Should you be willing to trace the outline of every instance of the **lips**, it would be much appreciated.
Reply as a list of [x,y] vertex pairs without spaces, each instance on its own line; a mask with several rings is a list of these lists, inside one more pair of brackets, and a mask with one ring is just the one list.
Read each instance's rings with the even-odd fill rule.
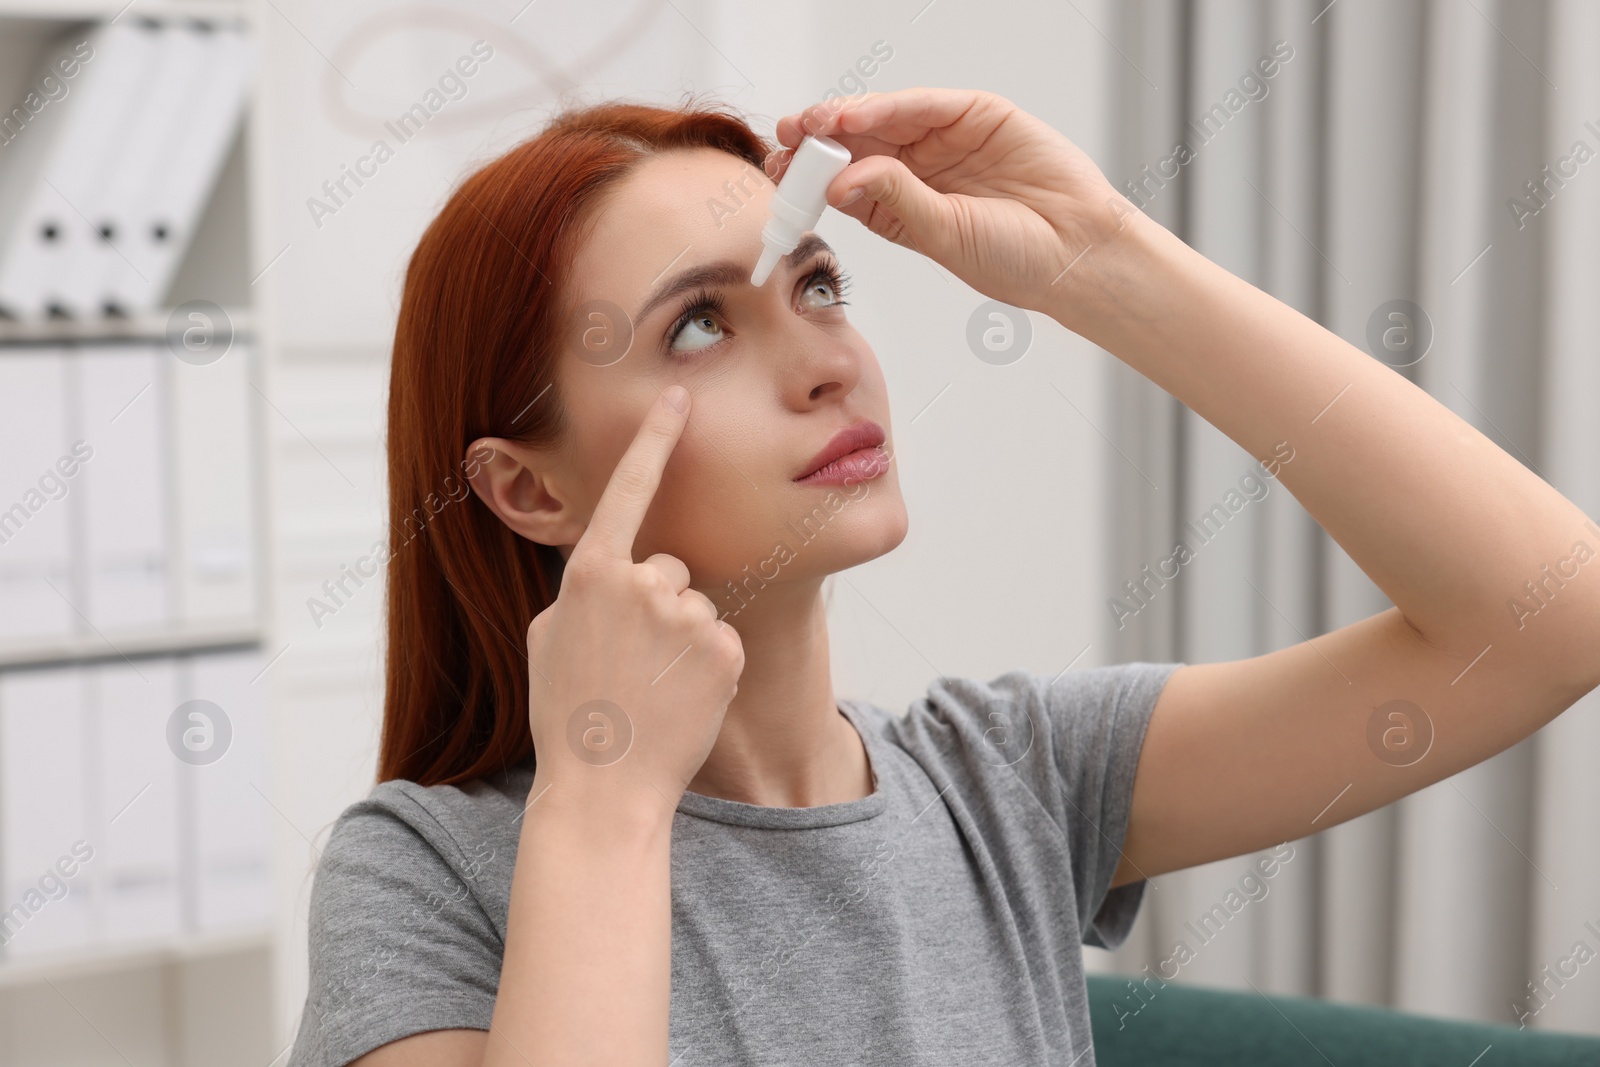
[[886,438],[884,429],[871,419],[863,419],[836,433],[819,452],[810,459],[802,472],[795,476],[794,481],[803,480],[835,461],[863,449],[875,449],[882,445]]

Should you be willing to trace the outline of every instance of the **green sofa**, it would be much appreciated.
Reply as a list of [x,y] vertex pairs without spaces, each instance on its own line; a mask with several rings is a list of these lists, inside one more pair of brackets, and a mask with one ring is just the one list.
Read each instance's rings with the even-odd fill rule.
[[1100,1067],[1163,1067],[1167,1065],[1235,1067],[1366,1067],[1392,1064],[1407,1067],[1600,1067],[1600,1037],[1458,1021],[1302,997],[1215,990],[1169,982],[1164,985],[1150,984],[1141,1001],[1128,986],[1128,976],[1095,974],[1087,978],[1096,1059]]

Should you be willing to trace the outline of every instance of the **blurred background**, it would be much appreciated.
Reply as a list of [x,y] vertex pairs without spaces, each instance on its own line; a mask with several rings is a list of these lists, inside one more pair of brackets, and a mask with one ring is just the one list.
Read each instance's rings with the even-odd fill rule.
[[[381,702],[383,579],[369,553],[386,538],[384,420],[388,355],[401,278],[415,240],[457,182],[568,106],[619,97],[671,106],[691,92],[738,106],[769,137],[777,118],[827,97],[932,84],[999,92],[1079,143],[1128,198],[1201,251],[1411,378],[1586,510],[1600,516],[1600,372],[1591,313],[1600,278],[1600,6],[1583,0],[1218,0],[1211,2],[832,0],[797,7],[697,0],[315,4],[306,0],[0,0],[0,895],[0,1064],[280,1064],[304,1003],[310,876],[335,816],[372,787]],[[1248,454],[1147,381],[1045,317],[994,304],[934,264],[829,211],[818,225],[856,279],[852,316],[885,365],[911,533],[897,552],[829,580],[837,691],[901,710],[941,674],[988,678],[1015,667],[1051,672],[1133,660],[1211,661],[1255,656],[1381,611],[1389,602]],[[1316,812],[1271,879],[1251,879],[1252,856],[1155,878],[1132,936],[1115,954],[1086,948],[1091,969],[1383,1005],[1442,1016],[1600,1033],[1600,744],[1600,701],[1592,694],[1526,743],[1386,809],[1322,832]],[[1220,514],[1215,532],[1175,579],[1150,581],[1189,523]],[[1420,724],[1375,760],[1425,759]]]

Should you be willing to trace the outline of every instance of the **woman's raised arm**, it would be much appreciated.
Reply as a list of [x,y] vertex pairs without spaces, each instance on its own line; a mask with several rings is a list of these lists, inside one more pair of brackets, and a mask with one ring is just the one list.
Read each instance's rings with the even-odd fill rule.
[[[1275,652],[1233,662],[1188,665],[1173,674],[1155,708],[1141,754],[1123,863],[1114,884],[1252,851],[1353,818],[1471,766],[1523,739],[1600,683],[1600,524],[1423,390],[1303,315],[1208,260],[1137,209],[1066,138],[993,93],[912,88],[814,108],[779,123],[779,140],[792,147],[805,131],[833,136],[857,156],[829,190],[833,205],[856,189],[862,197],[839,208],[888,238],[926,253],[987,296],[1049,315],[1143,373],[1265,463],[1285,441],[1295,459],[1278,467],[1278,478],[1396,606],[1360,622]],[[1423,758],[1394,756],[1391,744],[1408,730],[1430,737]]]

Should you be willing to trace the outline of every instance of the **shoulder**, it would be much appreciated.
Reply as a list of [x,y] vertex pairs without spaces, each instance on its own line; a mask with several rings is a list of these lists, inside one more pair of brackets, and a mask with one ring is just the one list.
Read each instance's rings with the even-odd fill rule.
[[366,927],[381,908],[400,915],[437,907],[442,899],[482,915],[482,927],[499,936],[511,869],[520,837],[521,816],[532,777],[532,767],[455,785],[423,785],[407,780],[390,780],[375,785],[366,797],[349,805],[338,817],[317,862],[311,897],[311,931],[314,951],[319,935],[331,937],[341,929]]
[[382,782],[340,814],[318,859],[311,892],[308,919],[309,986],[291,1067],[343,1063],[381,1044],[426,1029],[487,1029],[494,1005],[504,941],[503,921],[522,810],[532,769],[526,775],[504,774],[459,785],[426,786],[399,780]]
[[398,860],[422,852],[431,852],[447,865],[458,870],[470,869],[487,849],[508,840],[515,841],[532,776],[531,769],[519,769],[459,784],[425,786],[408,780],[390,780],[376,784],[366,797],[349,805],[336,820],[323,856],[323,865],[364,857]]
[[[951,754],[964,753],[991,765],[1015,765],[1037,751],[1051,751],[1062,744],[1089,741],[1139,744],[1158,696],[1173,672],[1183,664],[1142,661],[1067,671],[1053,675],[1018,668],[984,679],[972,677],[941,677],[930,684],[924,696],[912,701],[903,717],[878,710],[883,729],[904,745]],[[1072,751],[1052,753],[1072,757]]]
[[1130,784],[1153,708],[1168,679],[1183,663],[1139,661],[1049,674],[1017,668],[987,678],[939,677],[900,716],[877,708],[872,719],[878,732],[940,779],[957,782],[978,796],[1001,791],[1010,795],[1020,782],[1064,831],[1097,812]]
[[[876,728],[925,768],[941,786],[955,786],[953,800],[977,813],[976,827],[1008,844],[1012,863],[1035,863],[1034,883],[1053,887],[1070,909],[1073,928],[1085,943],[1113,949],[1127,935],[1137,912],[1144,882],[1110,888],[1128,826],[1134,777],[1148,724],[1160,693],[1182,663],[1141,661],[1048,674],[1017,668],[989,678],[947,677],[938,679],[900,717],[879,711]],[[1049,840],[1057,835],[1065,849],[1057,849]]]

